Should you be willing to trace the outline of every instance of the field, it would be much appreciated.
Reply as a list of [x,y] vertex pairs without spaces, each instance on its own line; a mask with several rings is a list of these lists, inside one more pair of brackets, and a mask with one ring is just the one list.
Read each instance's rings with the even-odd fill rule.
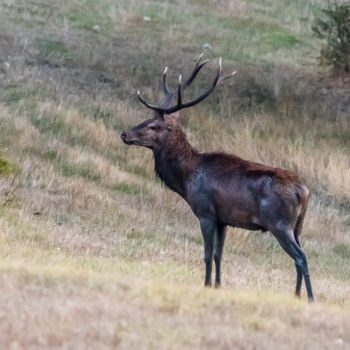
[[[350,77],[332,78],[327,69],[316,64],[321,44],[312,36],[311,25],[324,1],[318,0],[250,0],[144,0],[49,0],[1,0],[0,6],[0,349],[323,349],[350,348]],[[296,275],[294,263],[283,251],[271,234],[229,228],[223,256],[223,289],[204,289],[203,242],[197,220],[183,200],[168,189],[155,177],[151,151],[126,145],[119,139],[122,131],[150,117],[150,113],[136,100],[136,90],[155,102],[161,89],[161,73],[169,65],[169,81],[175,84],[178,74],[189,74],[200,52],[213,60],[203,71],[186,99],[197,95],[215,73],[218,57],[222,56],[225,73],[237,69],[237,75],[200,105],[181,113],[181,123],[192,145],[200,151],[226,151],[250,160],[295,171],[309,185],[312,196],[301,239],[308,261],[316,302],[308,305],[303,285],[301,301],[293,297]]]

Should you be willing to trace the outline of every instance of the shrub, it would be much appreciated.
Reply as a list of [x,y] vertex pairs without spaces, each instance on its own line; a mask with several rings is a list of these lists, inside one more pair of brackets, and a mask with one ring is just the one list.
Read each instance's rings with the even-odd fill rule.
[[312,28],[313,31],[317,37],[326,41],[326,45],[321,49],[320,64],[331,65],[334,71],[338,73],[343,72],[350,73],[350,2],[340,4],[335,3],[327,5],[329,6],[322,10],[322,18],[317,18]]

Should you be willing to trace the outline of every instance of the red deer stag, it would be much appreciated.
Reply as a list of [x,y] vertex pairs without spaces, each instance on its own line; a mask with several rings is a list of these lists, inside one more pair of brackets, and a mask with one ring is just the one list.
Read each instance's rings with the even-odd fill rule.
[[182,99],[182,93],[193,81],[201,69],[209,60],[202,61],[200,56],[190,77],[182,84],[180,74],[177,90],[169,89],[166,80],[167,67],[163,74],[163,86],[165,97],[159,105],[149,103],[138,93],[139,100],[147,107],[155,112],[154,116],[129,130],[122,133],[120,138],[128,145],[135,145],[147,147],[153,151],[156,173],[168,187],[179,194],[189,205],[199,221],[204,241],[204,260],[206,265],[205,286],[211,286],[212,262],[214,258],[216,270],[215,286],[220,287],[220,268],[227,225],[250,230],[271,231],[286,253],[294,259],[297,273],[296,288],[296,296],[300,296],[301,285],[304,278],[309,301],[314,301],[306,257],[300,246],[299,238],[308,204],[309,192],[306,186],[300,182],[296,175],[288,171],[270,167],[244,160],[236,156],[223,153],[200,153],[191,146],[180,126],[178,112],[182,109],[198,104],[212,93],[217,85],[234,74],[223,77],[220,58],[218,71],[212,84],[204,93],[192,101],[184,103]]

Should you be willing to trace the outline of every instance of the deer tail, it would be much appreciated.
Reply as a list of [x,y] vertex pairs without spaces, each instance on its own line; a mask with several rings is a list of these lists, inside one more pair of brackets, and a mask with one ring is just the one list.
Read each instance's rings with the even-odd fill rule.
[[305,185],[299,185],[298,183],[297,192],[298,193],[296,193],[300,203],[301,209],[296,222],[294,230],[294,236],[295,240],[299,246],[300,248],[300,244],[299,237],[301,233],[303,225],[304,220],[308,206],[309,196],[310,196],[309,191]]

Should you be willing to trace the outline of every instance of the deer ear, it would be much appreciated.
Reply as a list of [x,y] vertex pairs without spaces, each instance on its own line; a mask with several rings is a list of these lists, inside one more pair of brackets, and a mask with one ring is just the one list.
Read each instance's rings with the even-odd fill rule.
[[179,118],[179,111],[172,113],[168,115],[167,116],[175,118],[177,121]]

